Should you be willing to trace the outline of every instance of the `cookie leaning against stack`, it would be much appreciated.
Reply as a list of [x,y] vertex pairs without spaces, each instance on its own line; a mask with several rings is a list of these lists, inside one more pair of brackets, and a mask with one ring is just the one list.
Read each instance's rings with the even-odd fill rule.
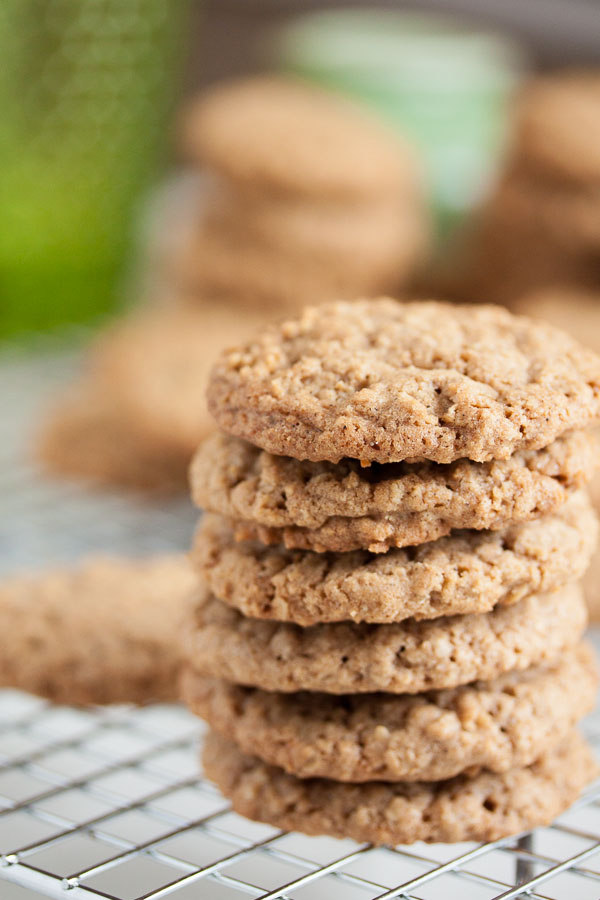
[[221,357],[210,376],[209,405],[224,434],[202,446],[191,469],[194,498],[208,510],[197,534],[192,560],[203,579],[187,641],[183,689],[187,703],[213,728],[204,752],[205,769],[242,814],[286,828],[380,843],[493,839],[547,822],[569,805],[597,770],[574,725],[593,705],[597,679],[592,652],[580,641],[587,617],[578,580],[590,559],[596,538],[596,520],[583,487],[593,472],[595,440],[585,429],[600,418],[600,360],[559,331],[494,307],[461,307],[432,302],[399,303],[387,299],[314,307]]

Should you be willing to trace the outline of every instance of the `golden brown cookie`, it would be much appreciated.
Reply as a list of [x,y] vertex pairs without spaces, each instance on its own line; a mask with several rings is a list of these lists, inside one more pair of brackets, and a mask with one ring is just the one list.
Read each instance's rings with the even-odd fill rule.
[[280,543],[292,548],[340,551],[367,548],[374,552],[432,541],[458,528],[495,529],[553,512],[568,500],[574,490],[591,479],[599,458],[599,438],[584,431],[566,434],[542,450],[518,451],[506,460],[475,463],[464,459],[442,466],[427,461],[411,464],[376,464],[363,468],[357,460],[345,459],[336,464],[307,462],[267,453],[247,442],[217,433],[201,445],[189,470],[194,501],[200,506],[234,520],[238,537],[257,537],[265,543]]
[[255,338],[220,356],[212,371],[208,391],[209,407],[221,428],[270,452],[302,459],[338,461],[345,456],[370,462],[427,459],[444,464],[465,456],[476,461],[507,458],[518,450],[543,448],[566,431],[591,425],[600,417],[600,359],[557,329],[491,306],[460,306],[435,302],[400,303],[385,299],[306,308],[300,317],[265,330]]
[[289,78],[268,76],[250,78],[217,86],[190,105],[184,118],[182,141],[184,149],[190,157],[251,192],[311,196],[323,199],[388,197],[413,187],[420,175],[413,151],[391,131],[361,108],[340,96]]
[[580,187],[553,183],[524,171],[516,165],[506,175],[498,187],[491,203],[491,217],[496,229],[508,231],[506,241],[516,241],[521,234],[531,234],[534,239],[543,240],[548,249],[553,247],[568,255],[600,252],[600,183],[592,188],[584,189]]
[[587,290],[571,285],[555,285],[554,287],[528,292],[519,297],[515,305],[516,311],[525,315],[545,320],[569,333],[583,345],[588,347],[596,352],[600,352],[600,285],[597,291]]
[[310,201],[279,201],[268,198],[249,199],[222,188],[212,193],[203,221],[203,226],[208,232],[227,240],[244,241],[252,246],[269,248],[274,255],[280,253],[306,266],[318,261],[330,269],[355,272],[365,277],[379,278],[392,283],[404,274],[405,269],[424,257],[428,233],[427,213],[417,198],[403,200],[393,197],[375,202],[338,203]]
[[488,206],[465,237],[462,254],[457,253],[454,261],[443,276],[441,288],[445,296],[477,302],[484,297],[491,302],[503,303],[519,311],[517,302],[525,292],[562,284],[589,286],[597,285],[600,280],[600,256],[584,248],[573,239],[573,235],[559,233],[559,227],[553,228],[551,233],[541,227],[531,216],[528,220],[505,217],[506,210],[495,209],[495,197],[492,197]]
[[50,472],[57,475],[80,479],[104,486],[108,485],[158,494],[184,493],[187,489],[188,455],[150,441],[136,430],[135,424],[125,415],[119,404],[119,397],[96,384],[93,378],[88,378],[57,401],[47,414],[37,437],[35,452],[40,463]]
[[564,71],[532,80],[523,92],[517,111],[515,127],[515,153],[533,169],[559,180],[586,185],[600,185],[600,71]]
[[206,720],[215,732],[235,742],[241,751],[302,778],[322,777],[344,782],[387,781],[440,781],[464,772],[474,777],[482,768],[499,773],[532,764],[541,754],[557,746],[582,717],[594,707],[598,679],[593,650],[584,643],[566,653],[549,669],[536,668],[450,690],[414,695],[369,694],[336,696],[310,693],[278,694],[207,678],[186,669],[183,678],[183,698],[193,712]]
[[376,267],[356,256],[352,259],[348,250],[346,263],[307,252],[299,252],[289,244],[280,248],[264,242],[260,243],[243,234],[214,232],[206,227],[182,247],[170,264],[169,275],[193,303],[195,297],[212,296],[242,308],[270,309],[270,319],[286,310],[297,310],[305,305],[307,298],[316,303],[375,293],[394,288],[403,281],[415,262],[416,253],[415,240],[409,235],[396,259],[392,272],[389,266]]
[[594,553],[598,535],[597,520],[585,493],[577,493],[554,514],[526,523],[509,526],[495,532],[455,531],[449,536],[417,547],[394,549],[380,556],[364,551],[319,554],[264,546],[255,541],[236,542],[230,525],[219,516],[205,514],[196,535],[192,552],[193,564],[213,594],[248,617],[294,622],[303,626],[347,620],[380,623],[489,611],[497,605],[509,605],[533,593],[546,592],[582,576]]
[[205,392],[211,365],[220,350],[254,332],[265,317],[255,311],[233,311],[226,306],[213,303],[205,303],[194,309],[168,308],[141,310],[118,322],[96,343],[91,364],[93,378],[118,398],[119,406],[133,430],[140,435],[149,446],[160,446],[165,454],[177,454],[188,461],[200,442],[214,427],[206,407]]
[[292,624],[245,618],[203,590],[196,602],[194,617],[185,635],[185,658],[194,671],[238,684],[259,687],[267,691],[296,692],[305,690],[337,694],[377,692],[412,693],[458,686],[476,680],[490,680],[512,670],[520,671],[535,665],[550,665],[579,641],[588,619],[580,585],[570,584],[551,593],[530,596],[511,606],[499,606],[487,613],[379,625],[347,623],[323,624],[305,628]]
[[588,746],[575,731],[559,747],[543,755],[532,765],[500,774],[483,772],[473,778],[462,775],[448,781],[405,783],[370,782],[356,785],[323,779],[299,779],[244,753],[227,739],[210,734],[206,741],[203,758],[205,772],[231,801],[235,811],[243,815],[281,828],[300,831],[310,835],[327,835],[380,844],[404,844],[419,841],[437,842],[490,841],[548,823],[572,804],[584,787],[596,777],[598,769]]
[[189,601],[195,580],[187,559],[181,555],[144,559],[92,558],[74,568],[8,578],[0,586],[0,684],[39,694],[64,704],[93,704],[177,699],[180,661],[180,629],[189,612]]

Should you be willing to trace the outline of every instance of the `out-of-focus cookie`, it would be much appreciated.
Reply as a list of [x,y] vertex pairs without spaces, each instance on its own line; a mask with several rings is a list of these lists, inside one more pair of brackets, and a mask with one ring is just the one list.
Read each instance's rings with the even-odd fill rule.
[[[497,189],[490,207],[490,223],[500,239],[508,242],[517,241],[521,234],[531,234],[538,242],[544,241],[548,249],[555,247],[567,258],[600,253],[600,184],[589,190],[547,182],[515,167],[513,171],[508,172]],[[502,229],[507,233],[505,238],[499,237]]]
[[91,377],[57,401],[46,417],[37,437],[35,452],[37,459],[48,472],[65,477],[81,479],[98,485],[132,489],[154,494],[184,493],[187,489],[188,455],[150,441],[139,432],[120,406],[119,396],[98,386]]
[[322,779],[300,779],[244,753],[233,743],[214,734],[208,736],[203,755],[204,771],[232,802],[234,810],[242,815],[285,829],[300,831],[310,835],[327,835],[380,844],[404,844],[419,841],[437,842],[490,841],[549,823],[575,800],[584,787],[596,777],[598,769],[590,749],[577,732],[572,732],[561,745],[545,754],[530,766],[514,769],[502,774],[483,772],[474,777],[458,776],[450,781],[401,783],[370,782],[357,785]]
[[218,86],[190,105],[184,117],[182,143],[188,156],[251,192],[315,197],[321,200],[386,197],[412,189],[420,175],[412,149],[365,111],[343,98],[297,80],[280,77],[256,77]]
[[74,568],[8,578],[0,586],[0,685],[39,694],[64,704],[93,704],[177,699],[181,651],[181,629],[190,611],[190,599],[195,580],[187,559],[181,555],[147,559],[93,558]]
[[473,777],[481,768],[498,773],[533,763],[541,754],[558,745],[579,720],[593,708],[598,680],[593,650],[584,644],[568,652],[550,669],[536,668],[518,673],[510,673],[490,682],[480,682],[451,690],[415,695],[368,694],[338,697],[315,693],[285,694],[266,692],[200,676],[186,669],[183,678],[183,698],[192,711],[206,720],[213,730],[236,743],[241,750],[301,778],[320,777],[349,782],[382,781],[439,781],[467,771]]
[[551,593],[530,596],[511,606],[499,606],[487,613],[379,625],[347,623],[321,624],[306,628],[291,624],[247,618],[203,591],[196,601],[193,621],[185,635],[185,658],[194,671],[231,682],[279,692],[315,691],[340,694],[377,692],[411,693],[457,686],[476,680],[491,680],[508,671],[521,671],[533,665],[550,665],[579,641],[588,619],[580,585],[572,583]]
[[572,235],[561,229],[559,220],[554,221],[551,229],[540,228],[540,222],[534,215],[515,217],[507,216],[508,204],[496,204],[493,195],[488,204],[464,236],[463,245],[456,254],[454,260],[438,278],[444,295],[476,302],[484,301],[502,303],[518,311],[518,302],[525,292],[566,284],[592,288],[600,282],[600,255],[589,248],[583,249]]
[[588,70],[548,75],[532,80],[524,91],[517,109],[515,128],[515,154],[537,172],[543,172],[554,178],[588,186],[600,186],[600,70]]
[[142,310],[119,322],[101,338],[93,352],[92,367],[93,378],[118,397],[119,406],[131,428],[150,445],[154,443],[164,449],[166,454],[179,454],[188,462],[196,448],[214,426],[206,408],[205,394],[210,368],[219,351],[254,332],[265,319],[259,312],[235,310],[213,303],[206,303],[194,309],[168,308]]
[[253,339],[220,356],[211,374],[208,392],[209,407],[222,429],[274,453],[301,459],[338,461],[345,456],[369,462],[427,459],[443,464],[464,457],[479,461],[505,459],[520,450],[542,448],[569,430],[594,424],[600,417],[600,359],[557,328],[489,306],[459,306],[432,301],[401,303],[388,299],[307,307],[298,318],[267,329]]
[[550,288],[528,292],[519,297],[515,304],[516,311],[529,316],[545,320],[569,333],[584,346],[596,351],[600,352],[600,285],[598,291],[588,290],[571,285],[558,285]]
[[226,301],[233,307],[266,309],[270,311],[270,319],[279,312],[297,310],[309,302],[317,303],[357,296],[378,294],[399,284],[415,261],[415,238],[408,233],[392,265],[377,266],[348,251],[345,263],[322,254],[301,253],[290,244],[280,247],[257,241],[239,232],[222,233],[206,227],[184,245],[169,263],[169,275],[192,304],[195,297],[211,296]]
[[384,623],[412,619],[431,619],[446,615],[488,612],[497,605],[509,605],[531,594],[549,591],[582,576],[595,550],[598,534],[597,518],[586,495],[578,492],[554,514],[494,532],[461,531],[422,546],[391,550],[382,556],[360,551],[338,554],[288,550],[282,547],[266,547],[257,542],[236,542],[231,526],[219,516],[205,514],[196,535],[192,552],[194,566],[215,596],[249,617],[294,622],[302,626],[341,621]]
[[345,459],[338,463],[301,461],[268,453],[243,440],[218,433],[210,437],[200,447],[189,470],[194,501],[204,509],[224,515],[234,522],[238,537],[258,537],[261,541],[321,552],[368,549],[374,552],[432,541],[458,528],[496,529],[553,512],[568,500],[574,489],[588,482],[596,469],[600,445],[597,437],[586,432],[574,432],[563,435],[545,449],[518,451],[507,460],[476,463],[464,459],[442,466],[425,461],[411,464],[378,464],[362,467],[357,460]]
[[[257,260],[261,251],[276,258],[280,253],[290,267],[290,277],[294,277],[297,270],[310,269],[317,275],[321,272],[338,273],[341,285],[344,277],[349,287],[367,292],[368,287],[387,285],[389,289],[405,281],[425,257],[429,234],[429,225],[423,202],[412,197],[401,203],[394,199],[373,203],[279,202],[263,198],[252,201],[239,196],[233,191],[221,189],[213,193],[198,235],[198,246],[207,234],[213,251],[230,244],[252,247]],[[241,283],[244,279],[244,272],[238,269]]]

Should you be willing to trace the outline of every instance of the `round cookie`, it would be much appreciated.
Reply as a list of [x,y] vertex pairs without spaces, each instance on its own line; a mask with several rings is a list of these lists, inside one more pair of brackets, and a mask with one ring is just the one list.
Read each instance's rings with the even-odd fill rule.
[[492,196],[478,220],[471,229],[462,254],[441,278],[441,290],[445,295],[477,302],[484,296],[489,302],[504,303],[522,313],[516,302],[526,291],[558,284],[597,285],[600,277],[600,261],[597,255],[560,229],[559,222],[551,230],[541,227],[533,216],[516,218],[509,214],[508,204],[496,202],[496,196]]
[[526,315],[546,320],[552,324],[567,331],[582,344],[591,348],[596,352],[600,352],[600,290],[587,290],[571,285],[556,285],[550,288],[527,292],[517,300],[515,307],[517,311]]
[[549,325],[513,315],[498,306],[461,306],[431,301],[400,303],[390,299],[335,303],[305,309],[299,318],[268,328],[251,341],[221,355],[213,369],[208,390],[209,407],[222,429],[274,453],[301,459],[338,461],[345,456],[371,463],[426,459],[445,464],[464,456],[477,461],[507,458],[518,450],[543,448],[568,430],[589,426],[600,417],[600,358]]
[[568,433],[540,451],[519,451],[507,460],[476,463],[464,459],[442,466],[428,462],[363,466],[356,460],[344,459],[339,464],[307,462],[270,454],[245,441],[221,434],[212,435],[198,450],[190,470],[192,493],[196,505],[234,519],[240,536],[257,536],[265,543],[278,543],[294,548],[340,551],[367,548],[374,552],[433,541],[457,528],[498,529],[552,512],[567,501],[573,489],[590,480],[598,462],[599,438],[585,432]]
[[558,745],[579,720],[594,707],[598,679],[593,652],[590,646],[583,644],[564,654],[554,667],[507,674],[492,682],[482,682],[445,691],[411,695],[366,694],[338,697],[325,694],[276,694],[206,678],[186,669],[183,678],[183,698],[193,713],[205,719],[214,731],[235,742],[241,751],[303,778],[322,777],[344,782],[387,781],[440,781],[464,772],[474,777],[481,768],[498,773],[532,764],[541,754]]
[[289,78],[267,76],[250,78],[217,86],[189,106],[183,121],[182,145],[188,156],[251,192],[264,194],[310,196],[323,200],[385,197],[413,189],[420,174],[413,149],[360,107],[337,95]]
[[194,298],[209,296],[226,300],[240,308],[257,307],[279,312],[284,309],[296,311],[304,306],[307,296],[315,303],[334,300],[340,297],[370,294],[396,288],[414,262],[414,240],[407,240],[397,257],[393,271],[388,266],[379,268],[365,263],[360,257],[347,255],[345,263],[307,252],[301,253],[289,245],[281,248],[250,240],[247,234],[219,233],[207,227],[184,245],[172,261],[170,275],[193,302]]
[[152,308],[140,311],[121,321],[101,337],[92,352],[91,375],[101,389],[118,398],[119,408],[130,427],[150,445],[159,445],[165,454],[177,454],[189,461],[200,442],[215,427],[203,402],[211,364],[222,348],[254,332],[265,317],[256,311],[238,311],[233,316],[230,309],[218,304],[206,302],[193,309]]
[[437,783],[394,783],[374,782],[356,785],[321,779],[300,779],[253,757],[247,756],[227,739],[209,733],[203,753],[203,764],[206,775],[215,782],[239,814],[282,828],[314,835],[327,835],[377,844],[405,844],[417,841],[437,842],[490,841],[549,823],[572,804],[584,787],[596,777],[598,769],[589,748],[579,734],[573,731],[559,747],[546,753],[530,766],[499,774],[483,772],[473,778],[464,775]]
[[450,536],[416,547],[390,550],[387,554],[374,555],[365,550],[333,555],[291,550],[280,547],[265,547],[257,542],[236,542],[230,525],[223,518],[206,513],[197,532],[192,551],[192,563],[213,594],[248,617],[294,622],[303,626],[348,620],[374,623],[397,622],[407,618],[430,619],[446,615],[488,612],[498,604],[509,605],[531,594],[549,591],[582,576],[594,553],[598,535],[597,519],[585,492],[577,492],[554,514],[526,523],[514,525],[495,532],[453,532]]
[[476,680],[490,680],[510,670],[520,671],[535,665],[549,665],[578,642],[587,622],[586,610],[579,584],[570,584],[551,593],[531,596],[509,607],[500,606],[487,613],[381,625],[346,623],[324,624],[303,628],[293,624],[247,619],[206,592],[198,598],[193,621],[185,635],[185,657],[194,671],[236,683],[280,692],[315,691],[336,694],[367,693],[373,692],[410,693],[458,686]]
[[352,204],[333,203],[279,202],[262,199],[254,202],[245,201],[233,192],[218,189],[206,211],[203,233],[198,235],[199,242],[206,231],[227,241],[236,240],[257,247],[264,247],[275,256],[280,254],[306,267],[319,260],[329,270],[348,272],[348,282],[353,273],[357,284],[379,281],[393,285],[424,256],[428,237],[428,224],[426,212],[416,198],[400,202],[393,198],[384,202]]
[[185,556],[166,556],[148,559],[91,558],[75,568],[9,578],[0,585],[0,685],[40,694],[56,702],[69,704],[134,703],[179,699],[178,682],[181,657],[180,632],[189,610],[195,579]]
[[58,400],[48,414],[37,436],[35,451],[38,461],[53,474],[89,481],[95,484],[113,486],[162,495],[184,493],[187,488],[187,473],[189,457],[140,435],[129,418],[119,407],[119,397],[95,383],[94,378],[88,378]]
[[596,71],[577,71],[546,76],[532,80],[522,95],[517,111],[515,126],[515,153],[533,169],[555,178],[586,185],[600,185],[600,73]]
[[494,229],[509,233],[504,240],[518,242],[520,235],[532,235],[533,246],[543,240],[548,251],[553,247],[564,256],[596,254],[600,251],[600,183],[593,190],[556,184],[532,175],[516,165],[507,173],[490,202],[490,226]]

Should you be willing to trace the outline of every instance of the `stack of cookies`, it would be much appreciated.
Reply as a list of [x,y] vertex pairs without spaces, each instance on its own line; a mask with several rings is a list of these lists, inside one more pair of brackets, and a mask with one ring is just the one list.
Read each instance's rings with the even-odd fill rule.
[[591,286],[600,282],[600,71],[551,75],[536,79],[527,86],[516,109],[513,140],[503,177],[489,201],[474,236],[467,276],[467,290],[473,298],[482,295],[510,303],[525,290],[559,283]]
[[308,294],[318,301],[394,289],[405,284],[423,258],[428,241],[428,220],[420,168],[410,147],[351,102],[295,80],[278,77],[257,77],[215,88],[190,105],[183,122],[183,144],[186,155],[205,175],[198,199],[198,220],[187,241],[166,260],[170,278],[188,299],[211,297],[258,308],[300,308]]
[[[515,301],[514,307],[518,312],[531,316],[541,318],[568,332],[583,344],[600,354],[600,290],[591,291],[562,286],[529,292]],[[600,551],[597,550],[583,580],[584,593],[590,615],[591,621],[600,622]],[[589,492],[596,511],[600,513],[600,473],[597,473],[590,485]]]
[[581,639],[587,616],[578,581],[595,549],[596,519],[583,488],[596,466],[597,447],[588,427],[600,417],[600,359],[557,329],[491,306],[463,307],[433,302],[400,303],[387,299],[315,306],[222,356],[211,374],[209,407],[223,431],[200,448],[190,471],[194,498],[206,510],[191,555],[203,581],[186,644],[185,700],[212,728],[204,753],[205,769],[242,814],[285,828],[379,843],[494,839],[547,822],[567,807],[596,773],[595,763],[573,726],[593,705],[597,679],[593,655]]

